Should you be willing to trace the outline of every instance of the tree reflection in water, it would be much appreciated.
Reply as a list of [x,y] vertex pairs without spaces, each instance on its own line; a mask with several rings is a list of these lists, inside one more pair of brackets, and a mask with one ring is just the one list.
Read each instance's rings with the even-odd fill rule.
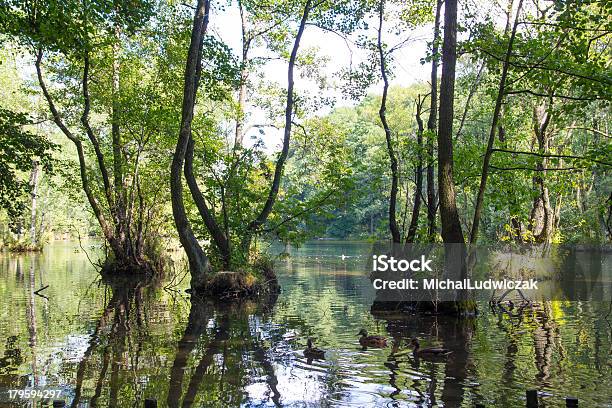
[[[120,376],[121,370],[131,366],[137,372],[142,341],[136,341],[136,349],[132,352],[132,333],[135,324],[137,334],[147,335],[147,319],[143,318],[144,310],[143,296],[146,288],[154,285],[155,281],[149,280],[122,278],[112,278],[106,282],[111,295],[91,335],[86,349],[78,365],[76,376],[76,382],[71,407],[76,408],[82,400],[83,382],[90,378],[96,378],[93,396],[89,400],[90,407],[104,406],[115,407],[119,406],[119,389],[122,384]],[[108,384],[109,392],[108,401],[100,403],[108,371],[110,365],[111,372]],[[101,350],[102,355],[99,370],[95,363],[91,361],[96,350]],[[126,355],[126,347],[131,348]]]
[[[110,280],[99,286],[90,283],[99,276],[83,262],[66,262],[59,251],[50,255],[0,258],[0,298],[5,308],[0,320],[0,387],[15,389],[34,385],[62,387],[71,407],[142,407],[145,398],[156,398],[160,407],[361,406],[489,406],[513,408],[524,401],[525,389],[538,389],[543,405],[558,406],[566,395],[578,395],[582,405],[597,406],[609,400],[611,334],[609,321],[610,303],[584,302],[544,302],[527,305],[479,306],[481,313],[472,320],[401,313],[395,315],[371,314],[372,297],[368,299],[361,287],[370,283],[347,262],[329,263],[286,260],[279,275],[283,289],[278,301],[243,302],[227,306],[182,297],[182,292],[169,293],[154,281]],[[438,359],[414,356],[408,342],[416,336],[424,347],[441,346],[453,351],[451,355]],[[356,335],[360,328],[388,337],[388,348],[361,350]],[[308,360],[303,354],[307,337],[312,337],[317,347],[326,350],[325,360]],[[35,292],[48,283],[47,300]],[[64,256],[75,257],[69,247]]]
[[[148,303],[154,302],[155,282],[123,279],[108,282],[111,295],[89,338],[88,345],[77,367],[74,394],[70,407],[75,408],[88,401],[88,406],[123,407],[128,400],[132,404],[141,404],[145,397],[153,397],[166,404],[169,408],[199,406],[205,401],[211,404],[222,402],[232,406],[239,405],[244,397],[242,389],[249,373],[253,368],[244,356],[251,355],[253,361],[263,369],[273,405],[280,406],[281,395],[276,386],[278,382],[265,345],[253,333],[249,317],[256,313],[261,317],[275,303],[275,297],[258,303],[244,302],[224,307],[209,301],[192,298],[187,323],[174,352],[167,352],[166,356],[174,356],[167,378],[167,395],[163,396],[164,387],[159,378],[147,388],[149,394],[154,389],[155,394],[143,396],[142,387],[137,381],[144,375],[139,372],[148,368],[140,365],[141,351],[152,344],[146,313]],[[84,397],[84,384],[94,380],[93,397]],[[126,382],[129,387],[133,395],[125,395]]]
[[[188,359],[199,339],[203,334],[212,315],[210,306],[200,299],[192,299],[188,323],[183,336],[178,345],[170,377],[170,385],[167,400],[168,406],[172,408],[179,407],[190,407],[194,402],[200,385],[206,372],[213,361],[214,356],[218,354],[228,339],[230,327],[230,320],[227,313],[223,313],[216,319],[211,340],[206,344],[205,349],[191,377],[183,397],[183,382],[188,366]],[[224,349],[222,361],[222,371],[225,371],[226,358]],[[179,404],[182,398],[183,404]]]
[[[401,353],[401,357],[396,356],[393,349],[386,365],[391,371],[389,384],[397,390],[389,395],[394,399],[402,389],[397,383],[397,376],[402,364],[410,367],[415,374],[412,382],[403,386],[405,391],[412,390],[414,403],[430,406],[436,406],[438,394],[444,406],[461,406],[464,400],[465,385],[470,367],[470,342],[474,329],[474,323],[473,319],[426,315],[391,315],[387,317],[380,315],[387,323],[387,331],[393,336],[393,344],[404,344],[405,349],[413,337],[425,338],[428,342],[435,341],[453,352],[449,356],[429,357],[420,356],[409,352]],[[437,389],[440,368],[444,370],[441,396]]]

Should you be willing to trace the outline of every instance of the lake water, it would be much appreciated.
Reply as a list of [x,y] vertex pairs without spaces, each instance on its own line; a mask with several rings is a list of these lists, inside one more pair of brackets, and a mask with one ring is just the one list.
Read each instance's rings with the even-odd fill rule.
[[[156,398],[161,407],[348,407],[518,407],[525,406],[525,390],[537,389],[544,407],[565,407],[564,397],[578,396],[581,407],[612,407],[612,333],[610,303],[550,301],[507,313],[491,310],[486,303],[480,304],[477,318],[466,320],[428,316],[394,315],[374,316],[370,309],[374,298],[369,282],[352,256],[365,252],[365,244],[320,241],[292,251],[292,258],[275,262],[282,290],[277,299],[258,303],[249,302],[223,307],[204,302],[192,302],[184,291],[189,278],[174,277],[152,282],[102,282],[78,244],[50,244],[42,255],[0,255],[0,407],[49,406],[39,400],[9,400],[8,391],[27,388],[60,389],[70,407],[142,407],[146,398]],[[441,345],[454,351],[449,357],[432,361],[416,358],[406,344],[413,337],[418,337],[423,345]],[[357,333],[361,328],[388,338],[389,348],[364,350],[359,346]],[[315,345],[327,351],[325,360],[307,360],[303,354],[307,337],[313,337]]]

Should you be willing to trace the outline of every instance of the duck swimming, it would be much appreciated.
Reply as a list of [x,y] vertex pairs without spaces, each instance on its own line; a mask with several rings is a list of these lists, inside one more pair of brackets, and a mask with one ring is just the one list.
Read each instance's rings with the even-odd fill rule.
[[451,354],[452,352],[451,350],[443,348],[436,348],[434,347],[421,349],[418,339],[412,337],[411,342],[412,347],[413,345],[413,354],[417,356],[445,356]]
[[359,342],[362,347],[378,347],[380,348],[387,347],[387,339],[382,336],[377,336],[375,335],[369,336],[365,329],[361,329],[358,335],[360,335]]
[[304,351],[304,356],[309,359],[324,359],[325,357],[325,351],[315,347],[313,347],[313,344],[312,339],[309,338],[307,341],[307,347]]

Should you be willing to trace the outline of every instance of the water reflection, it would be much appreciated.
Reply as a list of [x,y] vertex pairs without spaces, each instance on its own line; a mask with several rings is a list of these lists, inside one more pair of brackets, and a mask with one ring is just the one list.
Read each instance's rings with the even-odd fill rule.
[[[169,407],[188,407],[192,406],[205,373],[211,364],[215,355],[222,349],[229,336],[230,322],[228,314],[224,313],[216,319],[212,337],[207,343],[200,359],[188,383],[187,389],[183,395],[183,383],[186,372],[189,368],[188,359],[208,325],[209,319],[213,316],[209,306],[201,300],[195,299],[191,303],[189,318],[185,332],[178,345],[171,371],[167,403]],[[222,358],[222,370],[226,369],[227,358]]]
[[[539,389],[542,407],[563,406],[563,396],[577,395],[584,406],[608,406],[612,398],[612,329],[609,323],[610,304],[593,302],[564,302],[480,304],[481,313],[472,320],[396,313],[372,314],[373,293],[368,291],[369,282],[348,258],[360,250],[345,243],[338,248],[331,244],[312,246],[277,265],[282,292],[277,299],[222,305],[187,297],[182,286],[176,291],[165,290],[167,282],[128,280],[101,281],[82,254],[76,254],[69,248],[55,248],[43,255],[0,257],[0,299],[4,307],[0,319],[0,391],[33,386],[63,388],[69,407],[141,407],[145,398],[156,398],[160,407],[375,406],[396,407],[419,406],[470,407],[477,406],[514,407],[524,405],[525,389]],[[363,327],[371,334],[387,336],[388,347],[361,349],[356,333]],[[430,357],[413,353],[408,343],[416,336],[423,347],[438,346],[453,351],[449,356]],[[316,347],[326,350],[325,360],[310,360],[302,353],[310,336]],[[24,402],[10,406],[34,406]]]
[[[244,361],[243,356],[252,355],[254,361],[260,364],[266,375],[266,381],[272,393],[271,399],[275,405],[280,406],[280,394],[276,386],[278,382],[274,373],[274,369],[267,356],[268,351],[253,332],[248,317],[255,312],[265,314],[275,302],[275,298],[264,299],[257,303],[248,301],[229,305],[222,305],[192,297],[188,321],[184,332],[178,344],[170,372],[169,390],[166,402],[168,407],[190,407],[197,403],[200,387],[208,391],[205,400],[208,404],[214,401],[222,401],[230,406],[240,405],[242,398],[241,388],[250,365]],[[192,359],[195,349],[197,357]]]
[[[146,336],[147,326],[143,301],[143,292],[152,282],[132,279],[117,279],[106,282],[105,293],[110,292],[110,297],[89,338],[88,345],[79,362],[76,374],[76,382],[71,407],[77,407],[83,400],[83,382],[95,379],[95,383],[93,395],[87,399],[91,407],[99,406],[102,395],[103,385],[108,384],[108,400],[102,404],[111,407],[118,407],[119,390],[121,383],[122,371],[129,367],[137,372],[142,348],[142,338]],[[136,343],[132,343],[132,332],[136,332]]]
[[398,356],[393,352],[389,357],[387,367],[391,368],[390,384],[397,390],[389,396],[395,398],[402,389],[398,387],[397,380],[403,374],[413,377],[408,384],[404,384],[404,388],[411,389],[413,396],[410,401],[427,406],[435,406],[440,402],[446,406],[461,406],[464,401],[465,387],[470,367],[470,343],[474,328],[474,321],[470,319],[464,319],[436,316],[404,316],[398,315],[394,317],[380,316],[387,322],[386,331],[392,335],[394,348],[396,344],[405,344],[406,349],[413,337],[419,338],[420,342],[430,345],[441,346],[451,351],[448,356],[421,355],[408,351]]

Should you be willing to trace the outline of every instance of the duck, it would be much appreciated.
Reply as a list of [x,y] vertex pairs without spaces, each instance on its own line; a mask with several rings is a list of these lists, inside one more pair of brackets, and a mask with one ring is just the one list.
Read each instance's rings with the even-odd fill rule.
[[313,344],[312,339],[309,338],[307,341],[307,347],[303,352],[305,357],[309,359],[324,359],[325,357],[325,351],[321,349],[314,347],[313,348]]
[[438,348],[434,347],[426,348],[421,349],[418,339],[412,338],[410,343],[413,347],[413,354],[417,356],[445,356],[451,354],[452,352],[451,350],[444,348]]
[[370,337],[365,329],[361,329],[358,334],[360,336],[359,342],[362,347],[378,347],[380,348],[387,347],[387,340],[384,336],[379,336],[371,335]]

